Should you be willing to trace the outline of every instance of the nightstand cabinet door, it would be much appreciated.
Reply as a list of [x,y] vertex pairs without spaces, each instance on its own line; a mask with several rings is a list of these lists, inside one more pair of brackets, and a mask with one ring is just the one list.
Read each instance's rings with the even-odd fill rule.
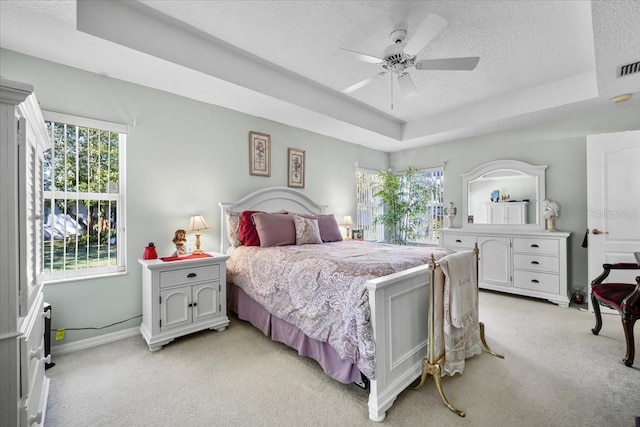
[[160,330],[164,330],[183,326],[191,323],[192,321],[190,302],[191,287],[179,287],[160,291]]
[[211,282],[198,285],[194,285],[192,288],[192,302],[193,300],[192,313],[194,322],[199,322],[218,315],[220,305],[218,295],[220,286],[219,282]]

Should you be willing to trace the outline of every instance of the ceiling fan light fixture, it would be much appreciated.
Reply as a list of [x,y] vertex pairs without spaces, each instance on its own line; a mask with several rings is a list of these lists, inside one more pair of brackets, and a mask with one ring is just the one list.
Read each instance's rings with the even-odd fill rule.
[[612,98],[612,101],[615,103],[620,103],[625,102],[631,99],[633,94],[627,93],[624,94],[618,95]]

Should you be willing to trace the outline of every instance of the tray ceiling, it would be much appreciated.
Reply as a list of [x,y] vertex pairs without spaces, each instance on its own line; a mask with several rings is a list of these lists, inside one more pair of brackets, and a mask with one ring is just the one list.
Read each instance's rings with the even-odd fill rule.
[[[640,91],[640,73],[618,79],[620,65],[640,60],[640,35],[635,29],[640,16],[639,2],[537,1],[170,1],[106,2],[78,1],[5,1],[0,2],[1,23],[0,46],[34,56],[145,85],[256,115],[391,153],[413,147],[538,123],[552,118],[612,114],[610,98],[621,93]],[[420,96],[404,100],[388,75],[346,96],[341,90],[380,71],[379,65],[355,61],[335,52],[342,47],[378,57],[390,43],[388,34],[397,29],[405,29],[409,40],[429,12],[445,18],[449,24],[417,55],[419,59],[480,56],[479,64],[474,71],[410,71]],[[636,96],[629,103],[638,106]]]

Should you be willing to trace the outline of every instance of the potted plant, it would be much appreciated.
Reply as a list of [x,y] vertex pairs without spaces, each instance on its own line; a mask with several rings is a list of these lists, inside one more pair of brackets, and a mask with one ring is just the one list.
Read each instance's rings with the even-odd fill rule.
[[410,167],[407,171],[396,173],[392,171],[380,171],[380,181],[374,187],[374,196],[380,199],[384,206],[383,213],[374,219],[374,224],[382,224],[390,242],[394,244],[405,245],[409,242],[425,236],[424,223],[424,217],[427,212],[427,206],[430,199],[430,188],[423,182],[417,169]]

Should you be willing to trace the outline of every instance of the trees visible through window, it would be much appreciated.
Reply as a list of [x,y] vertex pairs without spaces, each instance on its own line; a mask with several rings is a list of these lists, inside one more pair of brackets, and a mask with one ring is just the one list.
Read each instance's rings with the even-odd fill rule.
[[[439,231],[443,225],[443,168],[432,168],[412,171],[410,183],[423,185],[427,187],[429,194],[428,201],[412,225],[412,232],[406,235],[407,239],[406,243],[429,244],[439,244]],[[385,209],[383,199],[376,195],[376,189],[380,188],[383,173],[377,171],[360,168],[357,171],[357,218],[356,227],[363,230],[365,239],[380,241],[385,240],[385,230],[381,222],[374,219],[381,216]],[[398,187],[398,194],[402,199],[403,195],[411,193],[411,188],[404,188],[409,185],[407,180],[399,176],[397,181]],[[386,230],[388,236],[393,230]],[[387,175],[391,172],[383,172]]]
[[43,172],[44,204],[44,262],[45,280],[50,281],[112,273],[125,270],[124,243],[124,159],[126,136],[126,126],[53,113],[45,113],[46,124],[53,147],[45,153]]

